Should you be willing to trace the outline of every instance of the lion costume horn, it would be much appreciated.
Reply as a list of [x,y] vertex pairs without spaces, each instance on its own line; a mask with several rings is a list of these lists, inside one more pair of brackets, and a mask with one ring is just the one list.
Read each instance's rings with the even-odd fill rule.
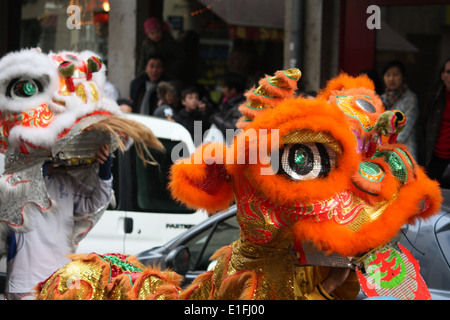
[[274,76],[267,76],[259,81],[259,86],[256,88],[254,87],[246,93],[246,100],[239,108],[239,110],[243,115],[236,125],[237,128],[244,129],[252,122],[255,117],[259,117],[265,111],[274,108],[285,99],[293,97],[293,95],[297,88],[297,83],[301,76],[302,75],[300,70],[296,68],[292,68],[290,69],[277,71]]

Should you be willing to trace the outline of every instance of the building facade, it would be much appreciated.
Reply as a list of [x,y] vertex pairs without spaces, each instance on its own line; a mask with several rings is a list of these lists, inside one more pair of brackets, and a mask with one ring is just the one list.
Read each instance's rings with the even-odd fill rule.
[[424,100],[428,85],[436,80],[438,69],[442,61],[450,55],[450,0],[285,0],[281,1],[253,0],[71,0],[9,0],[0,2],[1,28],[0,36],[0,55],[22,48],[39,46],[44,51],[89,49],[98,53],[107,61],[109,79],[119,90],[122,97],[128,97],[129,83],[140,71],[135,68],[142,42],[145,38],[143,23],[149,16],[155,16],[165,21],[165,25],[172,35],[190,50],[188,63],[194,66],[188,74],[193,80],[208,87],[211,92],[217,94],[221,76],[230,69],[244,70],[253,79],[282,68],[297,67],[302,70],[303,76],[299,84],[302,91],[318,90],[331,77],[342,71],[356,74],[366,69],[373,69],[379,73],[384,63],[392,59],[400,59],[406,63],[410,85]]

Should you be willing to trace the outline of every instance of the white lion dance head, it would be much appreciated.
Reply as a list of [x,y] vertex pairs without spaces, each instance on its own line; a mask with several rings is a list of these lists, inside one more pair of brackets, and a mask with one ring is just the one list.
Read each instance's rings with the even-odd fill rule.
[[0,181],[0,229],[11,229],[22,232],[27,230],[26,205],[36,205],[45,210],[51,201],[48,197],[42,177],[42,165],[49,160],[58,166],[89,166],[93,164],[101,145],[108,144],[112,152],[119,148],[124,149],[133,142],[147,146],[159,149],[163,148],[152,132],[142,125],[125,117],[120,110],[116,102],[105,95],[103,89],[106,82],[105,67],[97,55],[90,51],[76,52],[43,53],[38,49],[29,49],[10,53],[0,59],[0,152],[5,156],[5,169]]

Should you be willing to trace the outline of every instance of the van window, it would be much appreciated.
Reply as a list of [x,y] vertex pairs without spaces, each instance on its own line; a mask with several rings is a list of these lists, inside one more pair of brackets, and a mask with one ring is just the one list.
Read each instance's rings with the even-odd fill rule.
[[[151,153],[158,165],[144,165],[142,161],[137,157],[135,147],[132,148],[133,156],[136,166],[135,172],[136,189],[136,194],[137,210],[140,211],[162,213],[193,213],[194,211],[179,203],[173,200],[168,189],[168,185],[170,169],[174,162],[183,155],[177,155],[177,158],[171,160],[172,149],[176,146],[183,142],[160,138],[159,139],[166,149],[165,153],[158,151],[154,149],[150,149]],[[187,150],[187,146],[180,149]]]

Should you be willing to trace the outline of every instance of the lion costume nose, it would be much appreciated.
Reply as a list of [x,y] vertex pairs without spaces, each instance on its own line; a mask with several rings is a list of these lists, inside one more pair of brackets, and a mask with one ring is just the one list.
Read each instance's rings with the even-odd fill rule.
[[[102,68],[102,61],[98,58],[93,56],[88,59],[86,63],[83,62],[81,65],[77,65],[72,61],[64,61],[59,64],[58,71],[63,80],[60,92],[64,95],[69,95],[73,92],[85,103],[98,101],[98,91],[94,84],[90,82],[92,79],[92,73],[97,72]],[[87,80],[75,86],[74,79],[83,79]]]

